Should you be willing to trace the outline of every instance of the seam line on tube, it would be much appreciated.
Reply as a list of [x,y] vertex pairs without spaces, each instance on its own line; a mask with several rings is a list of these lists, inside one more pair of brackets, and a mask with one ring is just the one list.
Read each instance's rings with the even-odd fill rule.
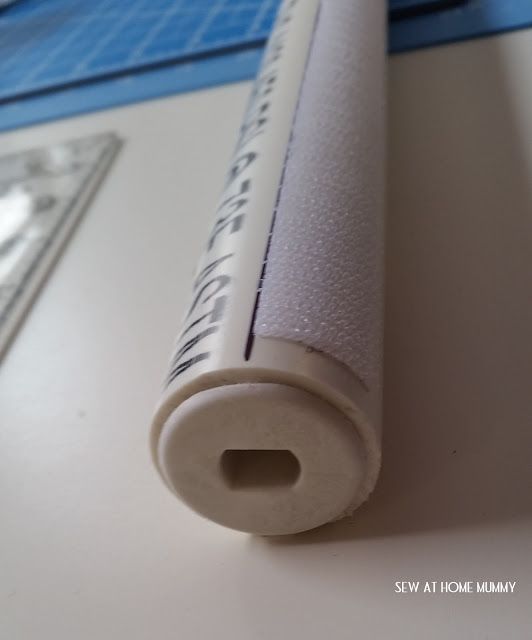
[[279,202],[284,182],[288,159],[292,145],[294,125],[298,115],[303,86],[305,82],[309,64],[311,50],[314,44],[315,36],[321,12],[321,0],[316,12],[311,39],[308,49],[297,101],[294,112],[290,134],[284,159],[283,166],[275,203],[273,210],[271,223],[260,275],[257,287],[257,291],[244,352],[244,360],[249,361],[253,348],[255,337],[254,326],[260,301],[262,286],[265,277],[267,265],[276,219]]

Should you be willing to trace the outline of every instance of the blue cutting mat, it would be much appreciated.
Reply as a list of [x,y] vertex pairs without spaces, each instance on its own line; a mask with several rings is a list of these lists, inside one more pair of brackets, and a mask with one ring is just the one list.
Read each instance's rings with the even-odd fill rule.
[[17,98],[59,86],[78,84],[135,70],[202,56],[236,48],[248,48],[262,44],[270,32],[278,5],[278,0],[246,0],[242,2],[219,0],[23,0],[0,15],[0,100]]
[[[22,0],[0,12],[0,130],[229,82],[253,78],[259,65],[264,42],[270,31],[280,0]],[[499,32],[532,25],[532,0],[389,0],[391,16],[395,18],[390,25],[390,51],[395,52]]]

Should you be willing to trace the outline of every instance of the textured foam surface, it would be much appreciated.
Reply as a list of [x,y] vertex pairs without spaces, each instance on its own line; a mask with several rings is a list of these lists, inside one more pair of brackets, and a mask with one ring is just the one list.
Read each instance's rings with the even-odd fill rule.
[[377,381],[380,368],[381,307],[383,279],[382,257],[384,170],[384,114],[385,10],[383,0],[323,0],[298,106],[277,210],[255,326],[255,334],[297,341],[332,356],[346,365],[369,387]]

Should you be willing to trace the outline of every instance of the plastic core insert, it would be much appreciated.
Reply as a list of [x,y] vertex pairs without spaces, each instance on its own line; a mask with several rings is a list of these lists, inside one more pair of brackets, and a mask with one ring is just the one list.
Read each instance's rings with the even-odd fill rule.
[[198,513],[218,523],[238,530],[267,535],[294,533],[313,528],[344,515],[357,491],[364,475],[363,449],[354,424],[340,411],[322,399],[306,391],[280,384],[259,383],[222,386],[197,393],[178,406],[165,422],[159,439],[157,451],[159,468],[168,486]]

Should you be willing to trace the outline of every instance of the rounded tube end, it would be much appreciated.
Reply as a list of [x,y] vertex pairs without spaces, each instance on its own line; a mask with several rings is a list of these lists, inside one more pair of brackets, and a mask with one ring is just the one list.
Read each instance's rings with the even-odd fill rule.
[[356,496],[365,474],[364,450],[355,426],[343,413],[322,399],[306,391],[281,384],[248,383],[217,387],[197,393],[178,406],[164,423],[157,445],[157,458],[159,469],[169,487],[196,512],[222,525],[239,530],[262,535],[291,534],[314,528],[343,516]]

